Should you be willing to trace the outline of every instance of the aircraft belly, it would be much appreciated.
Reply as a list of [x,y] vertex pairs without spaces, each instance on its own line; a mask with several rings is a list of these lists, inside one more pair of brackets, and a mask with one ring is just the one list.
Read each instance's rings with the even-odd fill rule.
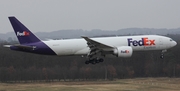
[[69,49],[67,48],[63,48],[57,51],[57,55],[61,55],[59,56],[64,55],[84,55],[88,53],[88,49],[87,48],[83,49],[78,49],[78,50],[70,48]]
[[85,55],[89,53],[90,49],[88,48],[83,48],[85,49],[80,49],[82,50],[75,51],[74,55]]

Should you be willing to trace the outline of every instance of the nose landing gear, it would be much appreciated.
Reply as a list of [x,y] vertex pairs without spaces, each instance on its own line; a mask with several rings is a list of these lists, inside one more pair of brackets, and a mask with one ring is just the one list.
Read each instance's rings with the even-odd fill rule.
[[160,57],[162,60],[164,58],[164,54],[162,53]]
[[164,59],[164,53],[168,51],[166,50],[162,50],[160,57],[162,59]]

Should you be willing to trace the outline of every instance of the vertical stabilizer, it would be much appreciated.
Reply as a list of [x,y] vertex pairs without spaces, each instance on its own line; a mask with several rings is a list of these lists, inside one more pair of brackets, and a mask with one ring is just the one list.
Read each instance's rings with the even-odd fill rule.
[[20,43],[21,44],[25,44],[39,42],[40,40],[27,28],[18,20],[14,17],[8,17],[10,21],[16,35]]

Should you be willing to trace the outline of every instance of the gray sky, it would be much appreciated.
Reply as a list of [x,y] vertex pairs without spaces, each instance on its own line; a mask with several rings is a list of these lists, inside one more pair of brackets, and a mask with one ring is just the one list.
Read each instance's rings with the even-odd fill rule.
[[126,28],[135,28],[133,27],[142,28],[180,28],[180,0],[0,0],[0,33],[12,32],[12,28],[7,17],[10,16],[15,16],[25,25],[33,32],[43,32],[43,31],[47,32],[59,30],[64,29],[77,29],[90,30],[95,29],[112,30],[116,30]]

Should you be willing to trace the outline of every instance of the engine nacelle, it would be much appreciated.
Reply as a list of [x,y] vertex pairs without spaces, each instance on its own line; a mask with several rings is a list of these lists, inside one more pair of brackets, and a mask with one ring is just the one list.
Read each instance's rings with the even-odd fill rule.
[[133,52],[133,51],[132,47],[126,46],[122,46],[120,47],[116,47],[118,48],[114,49],[114,55],[116,55],[118,57],[131,57]]

